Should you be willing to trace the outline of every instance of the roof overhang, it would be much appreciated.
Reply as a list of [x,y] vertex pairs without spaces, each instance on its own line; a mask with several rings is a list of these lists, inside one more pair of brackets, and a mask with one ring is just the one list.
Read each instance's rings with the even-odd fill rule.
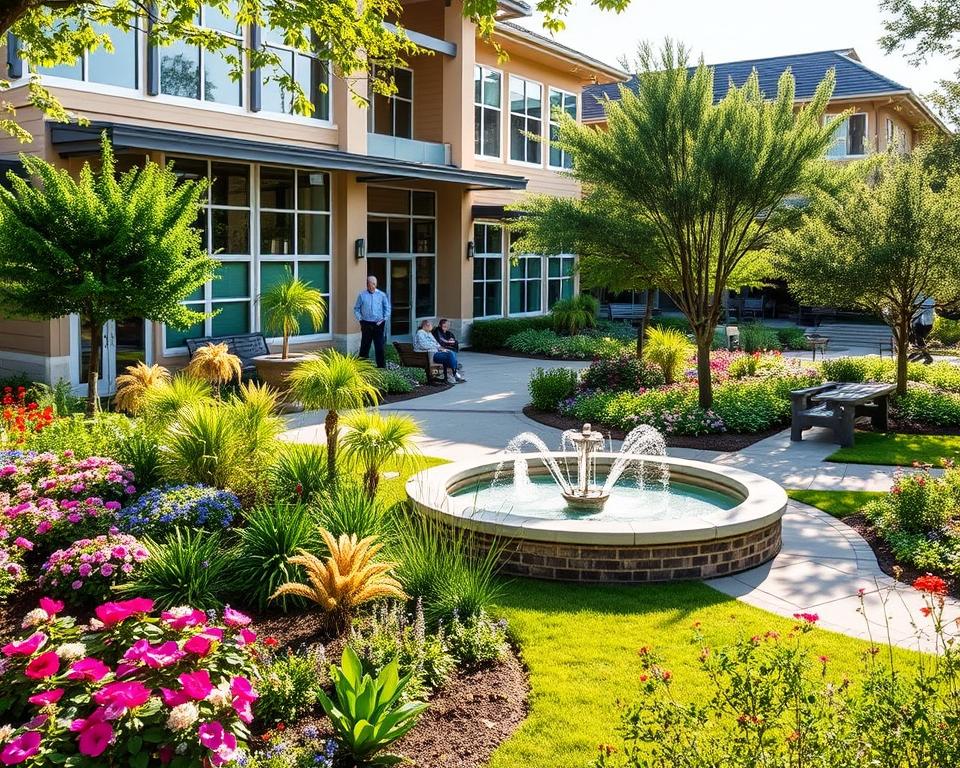
[[471,206],[471,216],[473,220],[512,220],[521,218],[528,215],[526,211],[505,208],[503,205],[483,204],[475,204]]
[[629,73],[586,55],[554,41],[548,37],[529,31],[515,24],[496,23],[494,37],[502,37],[527,50],[532,57],[538,60],[548,57],[562,63],[581,76],[583,82],[606,83],[624,81],[630,77]]
[[390,180],[449,182],[480,190],[525,190],[528,180],[521,176],[474,171],[453,166],[421,163],[280,143],[257,141],[177,130],[119,123],[96,122],[85,125],[51,123],[50,132],[52,146],[62,157],[98,155],[100,148],[101,134],[105,132],[116,150],[149,150],[230,160],[287,165],[321,170],[354,172],[361,175],[357,179],[366,182]]

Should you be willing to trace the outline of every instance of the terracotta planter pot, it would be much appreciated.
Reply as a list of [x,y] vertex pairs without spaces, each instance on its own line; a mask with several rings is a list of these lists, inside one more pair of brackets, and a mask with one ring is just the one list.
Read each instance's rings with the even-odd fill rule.
[[312,358],[312,354],[291,352],[285,360],[278,354],[272,354],[254,357],[253,361],[256,367],[259,378],[266,384],[279,392],[285,405],[284,410],[303,409],[292,400],[288,388],[287,379],[289,375],[296,366],[305,361]]

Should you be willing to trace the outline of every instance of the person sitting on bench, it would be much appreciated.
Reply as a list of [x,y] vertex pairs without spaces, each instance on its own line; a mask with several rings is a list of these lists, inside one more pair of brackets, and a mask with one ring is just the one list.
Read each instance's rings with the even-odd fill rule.
[[449,327],[449,319],[443,318],[438,321],[437,327],[433,331],[433,335],[441,347],[443,349],[455,352],[459,352],[459,343],[455,336]]
[[445,381],[450,384],[467,381],[459,372],[456,353],[451,350],[444,350],[432,334],[432,323],[428,320],[422,320],[414,339],[414,351],[425,352],[431,355],[433,361],[442,365]]

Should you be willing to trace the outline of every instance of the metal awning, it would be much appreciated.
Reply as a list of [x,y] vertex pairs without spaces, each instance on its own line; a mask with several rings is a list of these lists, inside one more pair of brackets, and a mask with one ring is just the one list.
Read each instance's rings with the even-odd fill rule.
[[521,218],[530,214],[525,211],[511,209],[507,210],[504,205],[478,204],[471,205],[471,214],[473,220],[511,220]]
[[462,169],[455,166],[427,164],[296,145],[257,141],[168,129],[118,123],[95,122],[85,126],[51,123],[51,144],[62,157],[98,155],[102,134],[104,130],[116,150],[150,150],[248,162],[258,162],[332,171],[340,170],[367,174],[360,181],[401,180],[435,181],[466,185],[473,189],[524,190],[528,182],[524,177]]

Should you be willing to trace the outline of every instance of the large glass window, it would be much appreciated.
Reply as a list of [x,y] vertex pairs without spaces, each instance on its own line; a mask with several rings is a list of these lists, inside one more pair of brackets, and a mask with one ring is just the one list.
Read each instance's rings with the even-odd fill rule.
[[576,121],[577,116],[577,95],[553,88],[549,89],[550,112],[549,119],[549,166],[555,168],[572,168],[572,157],[553,143],[559,137],[560,115],[564,113]]
[[139,66],[138,51],[138,29],[124,30],[111,25],[93,24],[93,28],[95,32],[109,35],[115,51],[110,52],[101,47],[93,51],[87,51],[73,65],[63,64],[53,67],[38,67],[36,71],[45,75],[125,88],[134,89],[138,87],[138,70]]
[[242,31],[236,19],[238,2],[232,0],[230,4],[230,14],[226,15],[218,9],[203,5],[193,23],[217,33],[227,41],[226,47],[217,51],[209,51],[182,41],[160,48],[160,92],[163,94],[240,107],[242,100],[242,82],[232,77],[233,67],[227,57],[239,57],[241,53]]
[[511,232],[511,257],[509,281],[509,315],[542,312],[542,278],[543,260],[541,256],[530,254],[513,254],[513,240],[518,236],[516,232]]
[[496,224],[476,223],[474,227],[473,298],[473,317],[478,318],[502,315],[503,275],[503,227]]
[[[836,126],[834,134],[834,141],[828,150],[827,155],[832,158],[840,158],[852,156],[863,156],[866,152],[867,114],[859,113],[841,121],[836,121]],[[835,119],[828,116],[828,120]]]
[[283,90],[274,78],[286,75],[292,76],[299,85],[314,108],[310,116],[316,119],[328,120],[330,116],[330,72],[326,62],[315,54],[308,54],[295,50],[284,44],[282,31],[268,29],[263,32],[265,49],[281,58],[283,68],[262,72],[261,110],[269,112],[293,114],[292,94],[288,91]]
[[547,309],[551,309],[558,300],[572,297],[574,285],[573,274],[575,258],[571,255],[548,256],[547,303]]
[[500,72],[478,65],[474,69],[475,150],[475,155],[500,158],[502,76]]
[[510,156],[512,160],[536,164],[541,164],[541,145],[533,136],[542,136],[542,119],[543,115],[542,96],[542,85],[511,75],[510,81]]
[[[379,134],[403,138],[413,138],[413,70],[401,68],[394,68],[391,73],[396,89],[392,95],[372,94],[369,116],[369,127],[371,132]],[[377,76],[375,68],[372,76]]]

